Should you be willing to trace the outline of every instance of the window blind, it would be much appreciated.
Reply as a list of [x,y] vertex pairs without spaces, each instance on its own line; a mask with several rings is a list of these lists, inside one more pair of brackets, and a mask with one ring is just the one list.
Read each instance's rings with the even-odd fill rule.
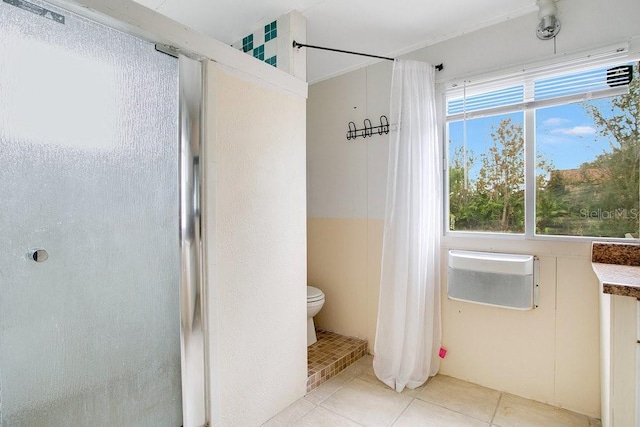
[[619,49],[612,54],[595,59],[591,56],[580,61],[573,61],[564,67],[560,64],[526,70],[511,75],[478,82],[463,82],[461,88],[459,84],[448,89],[446,93],[446,111],[447,121],[454,121],[562,104],[629,93],[629,82],[633,75],[630,61],[625,52]]

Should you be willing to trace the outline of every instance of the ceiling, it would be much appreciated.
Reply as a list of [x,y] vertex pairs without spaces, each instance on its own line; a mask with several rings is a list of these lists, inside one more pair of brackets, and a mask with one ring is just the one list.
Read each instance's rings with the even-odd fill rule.
[[[224,43],[231,44],[276,18],[293,10],[299,11],[307,20],[307,44],[322,46],[393,57],[453,37],[529,13],[538,11],[534,0],[396,0],[392,2],[386,0],[172,0],[135,0],[140,3],[187,26],[204,33]],[[308,49],[307,54],[307,76],[310,83],[317,82],[372,63],[370,58]]]

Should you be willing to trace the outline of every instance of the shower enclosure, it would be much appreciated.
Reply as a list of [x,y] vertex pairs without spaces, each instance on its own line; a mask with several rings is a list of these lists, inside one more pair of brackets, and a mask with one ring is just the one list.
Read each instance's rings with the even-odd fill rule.
[[204,366],[199,253],[199,116],[201,105],[201,63],[157,52],[153,44],[38,1],[1,0],[0,9],[0,426],[191,426],[204,424]]

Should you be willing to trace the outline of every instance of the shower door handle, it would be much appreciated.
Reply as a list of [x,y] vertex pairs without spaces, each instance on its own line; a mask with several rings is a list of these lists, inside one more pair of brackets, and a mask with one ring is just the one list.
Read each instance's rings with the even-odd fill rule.
[[49,256],[47,251],[43,249],[30,249],[27,255],[27,258],[36,262],[43,262],[47,260]]

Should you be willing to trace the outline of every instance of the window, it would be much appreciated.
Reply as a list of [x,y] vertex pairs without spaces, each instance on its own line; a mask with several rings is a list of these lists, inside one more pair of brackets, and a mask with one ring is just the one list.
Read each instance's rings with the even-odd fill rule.
[[638,64],[603,62],[598,65],[574,66],[563,71],[558,66],[475,84],[467,83],[446,91],[446,136],[448,159],[447,190],[448,231],[458,231],[521,234],[528,236],[577,236],[619,238],[638,238],[640,227],[640,88]]

